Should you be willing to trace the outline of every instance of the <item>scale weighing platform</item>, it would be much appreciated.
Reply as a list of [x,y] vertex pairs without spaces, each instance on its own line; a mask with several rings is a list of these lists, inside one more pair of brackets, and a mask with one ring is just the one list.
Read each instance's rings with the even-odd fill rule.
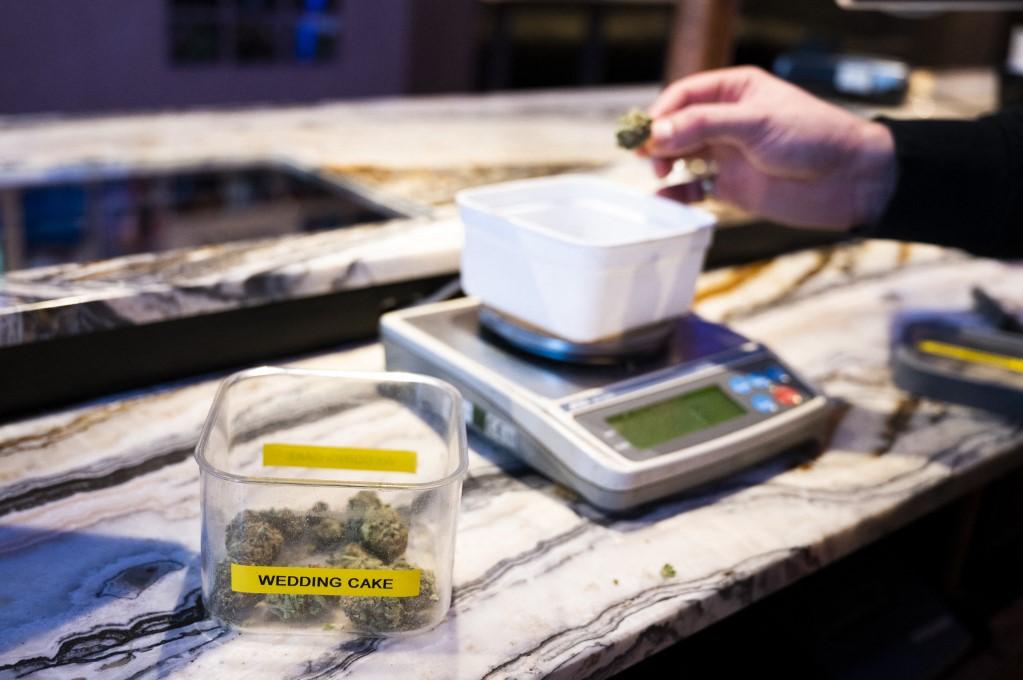
[[611,511],[628,509],[692,487],[750,465],[790,447],[820,440],[824,429],[827,399],[780,361],[769,349],[726,328],[693,315],[594,345],[577,345],[543,334],[482,306],[477,299],[465,298],[393,312],[381,318],[381,335],[388,369],[428,374],[453,383],[465,397],[467,425],[549,476],[575,490],[594,505]]

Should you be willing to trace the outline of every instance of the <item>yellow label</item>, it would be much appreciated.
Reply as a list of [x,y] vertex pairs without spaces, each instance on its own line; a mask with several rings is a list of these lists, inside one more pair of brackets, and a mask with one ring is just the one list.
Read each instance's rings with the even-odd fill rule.
[[231,586],[233,591],[247,593],[373,597],[413,597],[419,595],[421,570],[363,569],[243,565],[231,563]]
[[978,364],[991,366],[1023,374],[1023,359],[1019,358],[931,340],[922,340],[917,345],[917,349],[922,352],[933,355]]
[[337,447],[275,443],[266,443],[263,447],[263,465],[380,471],[387,472],[402,472],[415,473],[417,465],[417,455],[415,451]]

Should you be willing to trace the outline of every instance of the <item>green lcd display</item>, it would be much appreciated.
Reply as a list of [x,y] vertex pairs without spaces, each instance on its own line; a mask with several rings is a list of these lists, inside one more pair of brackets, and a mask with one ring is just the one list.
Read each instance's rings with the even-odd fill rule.
[[721,389],[715,386],[709,386],[674,398],[615,415],[607,419],[607,423],[619,433],[629,444],[638,449],[648,449],[682,436],[716,425],[746,413],[745,409],[726,395]]

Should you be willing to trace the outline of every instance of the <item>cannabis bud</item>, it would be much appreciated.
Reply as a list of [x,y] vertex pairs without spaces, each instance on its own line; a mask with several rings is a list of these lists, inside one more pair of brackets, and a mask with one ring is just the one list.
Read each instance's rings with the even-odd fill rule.
[[382,506],[368,511],[359,528],[359,535],[362,545],[371,553],[383,560],[389,562],[400,556],[405,551],[408,541],[408,525],[398,512],[389,506]]
[[384,504],[374,492],[364,490],[357,493],[348,501],[348,512],[353,516],[364,517],[368,511],[381,508]]
[[638,148],[643,145],[650,136],[651,132],[652,119],[644,112],[638,109],[632,109],[618,119],[618,128],[616,132],[616,138],[619,146],[629,150]]
[[[419,626],[419,619],[423,617],[433,605],[439,602],[439,596],[437,592],[435,574],[431,571],[423,569],[421,573],[420,584],[420,592],[418,596],[404,599],[407,612],[416,619],[415,624]],[[395,562],[393,568],[400,570],[415,570],[416,566],[403,559]]]
[[238,623],[254,619],[269,619],[300,624],[327,621],[325,628],[330,628],[339,608],[358,629],[368,633],[414,629],[428,622],[439,598],[434,572],[420,569],[420,594],[413,597],[363,597],[298,594],[256,594],[237,592],[232,589],[231,563],[269,567],[279,562],[312,567],[323,562],[333,568],[356,569],[417,570],[417,566],[406,560],[404,554],[408,545],[410,520],[407,512],[387,506],[374,492],[362,491],[351,497],[344,512],[331,510],[327,503],[320,501],[304,512],[296,513],[287,509],[245,510],[231,520],[225,529],[225,547],[229,559],[217,566],[207,606],[211,613],[226,621]]
[[318,595],[271,594],[266,596],[267,611],[274,617],[283,621],[306,621],[315,620],[325,615],[332,608],[331,598]]
[[231,564],[225,561],[217,565],[210,601],[206,603],[210,613],[223,619],[236,621],[245,619],[262,598],[261,595],[237,592],[231,588]]
[[361,545],[355,543],[349,543],[327,560],[330,565],[342,568],[357,569],[379,569],[384,566],[384,562],[368,553]]
[[[428,621],[431,609],[439,600],[436,588],[436,579],[431,571],[421,570],[420,591],[419,596],[403,598],[344,597],[340,598],[340,607],[350,621],[362,630],[377,632],[390,632],[417,628]],[[416,567],[404,560],[399,560],[388,567],[395,570],[415,569]],[[355,568],[371,568],[369,567],[351,567]]]
[[305,523],[309,526],[313,526],[319,523],[326,515],[329,510],[328,504],[322,501],[317,501],[309,510],[305,517]]
[[291,541],[299,539],[305,530],[306,526],[303,518],[289,509],[270,509],[258,513],[258,517],[281,533],[285,541]]
[[258,512],[246,511],[233,519],[226,529],[226,547],[228,555],[234,563],[253,565],[270,564],[277,556],[284,542],[282,533],[266,522],[259,518]]
[[346,537],[347,530],[345,522],[332,517],[324,517],[310,529],[309,535],[314,545],[318,550],[325,551],[329,551],[342,544]]

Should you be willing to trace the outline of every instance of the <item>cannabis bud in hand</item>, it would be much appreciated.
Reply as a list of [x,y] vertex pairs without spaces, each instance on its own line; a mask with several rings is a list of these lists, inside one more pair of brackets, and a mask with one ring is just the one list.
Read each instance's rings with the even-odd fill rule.
[[616,132],[616,137],[618,145],[626,149],[635,149],[643,145],[650,136],[652,120],[649,115],[638,109],[633,109],[618,118],[618,128]]

